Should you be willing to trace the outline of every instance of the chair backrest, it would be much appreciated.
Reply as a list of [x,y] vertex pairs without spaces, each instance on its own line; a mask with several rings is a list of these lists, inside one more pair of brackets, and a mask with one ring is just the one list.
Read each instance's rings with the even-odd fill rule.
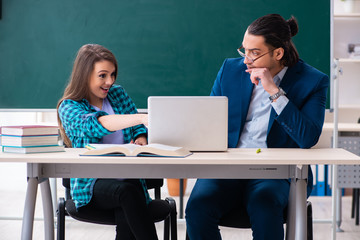
[[148,189],[159,188],[161,188],[163,185],[163,179],[144,179],[146,180],[146,184]]
[[70,190],[70,178],[63,178],[62,180],[62,184],[65,188],[65,200],[71,199]]
[[62,181],[62,185],[66,188],[70,188],[70,178],[63,178]]

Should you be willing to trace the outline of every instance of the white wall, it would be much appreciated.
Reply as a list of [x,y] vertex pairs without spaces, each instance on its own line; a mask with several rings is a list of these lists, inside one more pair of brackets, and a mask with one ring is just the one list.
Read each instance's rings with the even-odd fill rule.
[[339,14],[344,13],[360,12],[360,2],[357,0],[345,0],[347,1],[341,0],[334,0],[334,12]]
[[[334,58],[348,58],[351,56],[348,52],[348,44],[360,44],[360,1],[346,1],[334,0],[334,35],[333,33],[334,40]],[[339,74],[339,105],[360,105],[360,61],[356,62],[340,62],[339,66],[342,68],[343,74]],[[353,5],[353,11],[349,13],[354,15],[352,16],[340,15],[345,13],[345,7],[348,3]]]

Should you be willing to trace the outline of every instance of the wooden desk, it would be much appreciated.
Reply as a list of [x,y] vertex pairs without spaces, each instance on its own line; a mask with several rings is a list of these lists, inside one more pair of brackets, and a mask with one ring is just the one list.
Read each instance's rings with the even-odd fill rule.
[[53,223],[54,219],[48,178],[92,177],[153,178],[265,178],[292,179],[290,191],[288,225],[291,229],[287,229],[290,239],[302,240],[306,239],[306,183],[308,171],[307,166],[311,164],[360,164],[360,157],[341,149],[262,149],[261,153],[257,154],[255,149],[231,149],[227,152],[207,153],[196,153],[186,158],[140,157],[81,157],[78,155],[86,149],[67,149],[66,152],[57,153],[35,154],[24,155],[0,153],[0,162],[27,162],[27,168],[28,184],[25,202],[22,232],[22,239],[32,239],[32,231],[37,189],[39,183],[42,191],[45,225],[45,239],[54,239]]

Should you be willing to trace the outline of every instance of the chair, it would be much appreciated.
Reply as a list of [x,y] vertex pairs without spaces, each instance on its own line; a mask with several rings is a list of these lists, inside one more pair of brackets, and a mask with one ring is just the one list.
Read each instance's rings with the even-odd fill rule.
[[[92,223],[110,225],[116,225],[113,211],[96,210],[83,212],[76,210],[75,205],[70,195],[70,179],[64,177],[63,181],[63,185],[65,188],[65,198],[59,198],[57,214],[57,240],[65,240],[65,216],[70,216],[75,219],[81,221]],[[171,240],[177,240],[177,219],[176,204],[174,198],[166,198],[167,205],[162,201],[160,201],[160,188],[163,184],[163,179],[146,179],[148,189],[154,189],[155,193],[155,199],[151,202],[150,213],[153,217],[155,223],[164,220],[164,240],[168,240],[171,232]]]
[[[240,206],[236,209],[235,209],[224,216],[220,219],[219,226],[229,227],[236,228],[251,228],[250,220],[248,215],[246,213],[246,209]],[[308,201],[307,204],[307,240],[313,240],[313,230],[312,211],[312,205],[310,201]],[[287,209],[285,209],[284,212],[284,223],[288,222],[287,221]],[[189,240],[188,234],[186,234],[186,240]]]
[[359,226],[359,196],[360,190],[359,188],[355,188],[353,189],[352,198],[352,203],[351,214],[351,218],[354,218],[355,216],[355,225]]

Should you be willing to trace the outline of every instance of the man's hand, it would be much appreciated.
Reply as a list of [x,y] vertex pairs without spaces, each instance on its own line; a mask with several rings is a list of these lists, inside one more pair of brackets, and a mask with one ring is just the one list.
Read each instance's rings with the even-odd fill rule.
[[264,90],[268,92],[270,96],[273,95],[279,91],[278,88],[274,82],[270,72],[268,69],[269,68],[251,68],[246,70],[250,75],[251,82],[256,85],[258,85],[260,81],[264,89]]

